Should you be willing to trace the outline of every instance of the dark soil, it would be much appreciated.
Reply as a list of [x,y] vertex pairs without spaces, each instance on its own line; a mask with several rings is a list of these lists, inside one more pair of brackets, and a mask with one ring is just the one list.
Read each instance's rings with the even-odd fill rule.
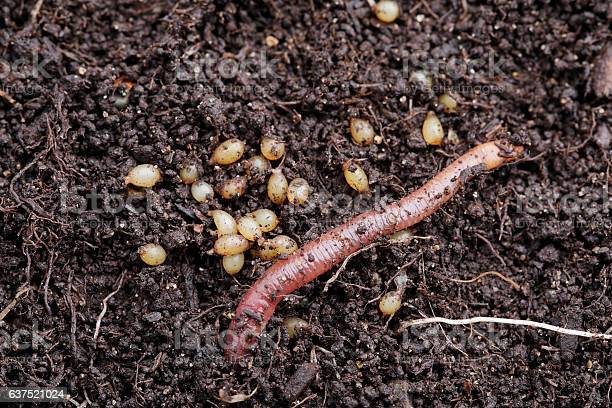
[[[76,403],[89,402],[96,406],[222,406],[219,397],[254,393],[245,406],[281,406],[305,400],[301,406],[610,406],[612,379],[611,342],[558,335],[554,332],[499,325],[417,327],[401,335],[397,329],[403,321],[434,315],[455,318],[479,315],[527,319],[601,333],[612,327],[610,179],[610,27],[612,7],[603,1],[498,1],[465,9],[461,1],[402,1],[402,14],[396,25],[382,25],[374,19],[365,1],[284,1],[227,3],[206,1],[3,0],[0,6],[0,304],[0,324],[0,386],[66,386]],[[382,198],[393,200],[414,189],[471,146],[509,133],[530,140],[529,159],[478,178],[440,211],[414,229],[420,238],[406,245],[382,245],[353,257],[340,277],[324,294],[324,278],[307,285],[281,304],[267,330],[269,341],[279,346],[247,366],[228,366],[215,340],[226,327],[240,297],[268,264],[249,258],[244,270],[234,279],[223,272],[217,257],[206,254],[213,244],[211,220],[202,216],[210,208],[222,208],[237,215],[270,205],[263,180],[253,180],[244,198],[198,206],[176,174],[184,161],[201,163],[203,178],[214,184],[244,171],[240,164],[218,170],[207,164],[213,147],[229,136],[247,141],[247,157],[256,153],[262,134],[285,139],[289,153],[283,165],[288,178],[305,177],[317,192],[307,208],[275,207],[282,219],[280,231],[303,243]],[[423,143],[419,130],[426,110],[436,110],[436,97],[445,87],[454,91],[461,103],[457,114],[438,112],[445,129],[455,129],[460,142],[433,149]],[[402,308],[388,324],[371,300],[395,286],[389,283],[402,265],[409,279]],[[164,180],[141,196],[126,189],[122,178],[137,163],[153,163],[163,169]],[[363,159],[375,197],[364,202],[342,180],[340,165],[345,158]],[[352,115],[370,119],[384,142],[361,148],[350,141],[347,122]],[[137,257],[137,247],[148,242],[160,242],[170,254],[163,267],[147,268]],[[310,329],[291,341],[280,327],[286,316],[298,316],[312,323]],[[435,93],[411,87],[410,74],[426,65],[434,79]],[[520,284],[520,291],[493,275],[465,284],[453,280],[471,278],[495,270]],[[96,324],[107,298],[107,307],[96,336]]]

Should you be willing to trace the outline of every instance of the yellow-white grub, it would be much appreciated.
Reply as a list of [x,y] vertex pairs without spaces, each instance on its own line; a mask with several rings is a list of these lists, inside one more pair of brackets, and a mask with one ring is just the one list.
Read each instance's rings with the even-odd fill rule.
[[245,148],[245,143],[239,139],[233,138],[225,141],[220,144],[214,151],[211,158],[211,162],[214,164],[223,165],[227,165],[235,162],[239,160],[242,156],[244,152]]
[[450,94],[446,93],[443,94],[438,97],[438,101],[439,103],[444,106],[444,111],[448,113],[455,113],[458,107],[458,103]]
[[391,291],[384,294],[381,298],[379,302],[379,308],[383,315],[392,315],[396,313],[401,306],[402,301],[401,297],[401,293],[397,291]]
[[449,129],[447,135],[447,139],[449,143],[455,145],[459,144],[460,140],[458,135],[455,130],[451,129]]
[[150,266],[156,266],[161,264],[165,262],[167,255],[166,251],[161,245],[153,243],[149,243],[139,247],[138,252],[139,256],[144,263]]
[[261,243],[259,248],[257,250],[253,251],[253,255],[257,256],[259,258],[264,261],[268,261],[273,259],[280,255],[277,249],[270,240],[268,240]]
[[198,169],[195,164],[186,164],[181,167],[179,171],[179,176],[182,182],[186,184],[192,184],[198,179],[199,175]]
[[245,260],[244,253],[237,253],[239,254],[224,256],[222,260],[222,265],[224,269],[228,274],[232,276],[236,274],[241,270],[244,265]]
[[302,178],[296,178],[291,181],[288,186],[287,193],[287,198],[289,202],[295,205],[300,205],[305,203],[308,199],[311,192],[311,188],[306,180]]
[[444,131],[441,123],[434,111],[429,111],[427,114],[422,126],[422,134],[425,142],[429,145],[433,145],[437,146],[441,144],[444,136]]
[[360,193],[363,193],[369,191],[369,185],[367,176],[365,172],[361,166],[352,160],[348,160],[344,162],[342,167],[345,179],[351,188],[355,190]]
[[287,331],[288,337],[291,339],[300,334],[301,331],[309,327],[309,323],[302,319],[298,317],[292,316],[293,317],[288,317],[283,320],[283,325]]
[[264,233],[270,232],[276,228],[279,223],[279,219],[273,211],[268,209],[259,209],[249,214],[251,216],[254,218]]
[[141,164],[131,169],[128,174],[125,178],[125,184],[129,184],[133,185],[137,187],[148,188],[153,187],[157,182],[161,180],[161,173],[158,167],[154,165],[150,164]]
[[213,210],[208,212],[208,215],[212,217],[215,225],[217,229],[217,236],[219,237],[225,235],[234,234],[238,234],[237,224],[234,218],[228,213],[222,210]]
[[245,252],[249,248],[250,244],[248,240],[241,235],[237,234],[228,234],[219,237],[216,241],[214,245],[214,252],[219,255],[226,256],[234,255]]
[[374,141],[375,133],[373,128],[369,121],[362,119],[354,118],[350,120],[350,130],[352,139],[354,143],[358,145],[365,146],[370,145]]
[[391,23],[395,21],[399,17],[400,13],[400,9],[399,5],[397,1],[389,0],[380,0],[374,7],[374,12],[377,18],[382,22],[387,23]]
[[236,198],[242,196],[246,192],[247,184],[246,178],[239,176],[232,179],[230,179],[224,182],[218,187],[218,191],[222,198],[227,199],[231,199]]
[[259,155],[255,155],[250,158],[246,161],[245,169],[248,176],[253,177],[262,175],[266,175],[270,171],[271,167],[269,160],[264,157]]
[[283,204],[287,198],[288,182],[286,178],[280,169],[274,169],[268,181],[267,188],[267,192],[268,196],[273,203],[277,205]]
[[272,138],[266,137],[262,137],[260,145],[261,151],[264,157],[269,160],[277,160],[281,158],[285,153],[285,143],[281,141]]
[[262,232],[261,228],[257,222],[253,217],[247,216],[243,216],[238,220],[237,225],[238,230],[240,234],[250,241],[256,241],[262,237]]
[[298,249],[298,245],[295,240],[285,235],[279,235],[270,240],[273,247],[275,248],[279,255],[290,255]]
[[210,201],[214,196],[214,191],[212,186],[208,183],[203,180],[197,180],[192,184],[190,189],[192,195],[194,199],[200,203],[204,203]]
[[396,232],[389,237],[389,241],[394,244],[409,243],[414,238],[414,234],[412,230],[410,228],[406,228],[406,229]]

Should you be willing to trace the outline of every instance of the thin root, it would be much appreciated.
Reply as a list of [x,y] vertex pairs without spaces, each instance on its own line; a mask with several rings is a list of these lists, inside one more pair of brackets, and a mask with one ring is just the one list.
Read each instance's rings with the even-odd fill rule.
[[495,271],[488,271],[484,272],[473,278],[465,280],[461,279],[449,278],[451,281],[459,283],[473,283],[478,281],[483,277],[491,275],[496,276],[508,283],[515,289],[520,290],[521,288],[519,284],[511,278],[507,277],[499,272]]
[[94,343],[96,343],[99,333],[101,322],[106,313],[107,309],[107,302],[121,289],[126,272],[123,272],[119,279],[116,289],[104,298],[102,302],[103,306],[102,310],[96,322],[95,333],[94,331],[93,339]]
[[476,317],[461,319],[450,319],[441,317],[437,317],[418,319],[402,323],[398,331],[401,333],[411,326],[437,323],[441,323],[451,325],[467,325],[479,323],[494,323],[532,327],[551,331],[567,335],[583,337],[595,339],[612,340],[612,334],[594,333],[578,330],[565,328],[544,323],[527,320],[503,318],[478,316]]
[[377,246],[384,244],[384,242],[378,241],[366,246],[353,253],[347,257],[345,259],[341,265],[335,273],[326,283],[323,289],[323,293],[327,292],[329,285],[337,280],[342,271],[345,269],[347,264],[350,259],[359,254]]
[[490,241],[480,233],[475,233],[475,235],[483,241],[489,248],[493,254],[502,264],[505,268],[507,266],[505,261],[495,249]]

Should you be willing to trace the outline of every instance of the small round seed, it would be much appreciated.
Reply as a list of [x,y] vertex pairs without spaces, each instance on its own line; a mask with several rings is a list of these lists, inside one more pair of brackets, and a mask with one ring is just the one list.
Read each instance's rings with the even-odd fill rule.
[[191,186],[191,193],[194,199],[200,203],[204,203],[212,200],[214,195],[214,191],[211,185],[203,180],[196,180]]
[[238,233],[237,224],[234,218],[228,213],[222,210],[213,210],[208,212],[208,215],[212,217],[215,225],[217,229],[217,236],[219,237],[225,235]]
[[344,176],[349,186],[360,193],[363,193],[369,191],[368,179],[366,174],[362,167],[352,160],[346,160],[343,165],[343,170]]
[[256,241],[262,237],[262,232],[261,228],[255,219],[251,217],[247,216],[243,216],[238,220],[237,225],[238,230],[240,234],[250,241]]
[[153,187],[157,182],[161,180],[161,173],[158,167],[151,164],[141,164],[131,169],[128,174],[125,178],[125,184],[130,184],[138,187],[147,188]]
[[195,164],[186,164],[180,168],[179,172],[179,176],[184,184],[192,184],[198,179],[199,175],[198,169]]
[[300,205],[305,203],[308,199],[311,192],[311,188],[306,180],[302,178],[296,178],[289,183],[287,191],[287,198],[289,202],[295,205]]
[[374,130],[372,126],[368,121],[363,119],[354,118],[350,120],[350,130],[352,138],[355,144],[365,146],[369,145],[373,142],[375,134]]
[[161,264],[165,262],[167,255],[165,249],[161,245],[153,243],[149,243],[140,247],[138,251],[139,256],[144,263],[150,266],[156,266]]
[[379,308],[383,315],[393,315],[398,311],[401,306],[402,301],[401,297],[401,293],[397,291],[392,291],[385,293],[382,297],[379,302]]
[[429,111],[427,114],[422,127],[422,134],[425,142],[429,145],[433,145],[437,146],[441,144],[444,136],[443,128],[441,123],[434,111]]
[[239,160],[242,156],[244,152],[245,148],[245,143],[239,139],[233,138],[221,143],[214,151],[211,158],[212,164],[225,165],[233,163]]
[[245,252],[250,246],[249,241],[241,235],[237,234],[228,234],[219,237],[214,245],[214,252],[219,255],[226,256],[234,255]]
[[264,233],[273,231],[279,223],[279,219],[273,211],[268,209],[259,209],[249,214],[251,216],[255,219],[261,229]]
[[267,191],[268,196],[274,204],[279,205],[283,204],[287,197],[288,183],[286,178],[280,169],[276,169],[272,171],[272,174],[268,180]]
[[244,265],[245,258],[244,253],[240,253],[234,255],[224,256],[222,260],[222,265],[224,269],[228,274],[232,276],[236,274],[241,270]]
[[218,187],[218,191],[222,198],[227,199],[233,199],[242,196],[246,192],[247,184],[246,177],[239,176],[232,179],[230,179],[224,182]]
[[277,160],[281,158],[285,153],[285,143],[281,141],[267,137],[262,137],[260,145],[261,151],[264,157],[269,160]]

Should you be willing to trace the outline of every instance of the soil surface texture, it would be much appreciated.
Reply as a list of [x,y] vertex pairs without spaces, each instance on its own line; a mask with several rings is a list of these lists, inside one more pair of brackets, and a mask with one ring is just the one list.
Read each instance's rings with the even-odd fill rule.
[[[74,406],[137,407],[162,406],[288,406],[314,407],[511,406],[606,407],[612,400],[612,341],[564,335],[548,330],[497,324],[415,326],[401,332],[402,323],[425,317],[464,318],[482,316],[526,319],[599,334],[612,329],[612,205],[611,182],[612,5],[605,1],[400,1],[401,15],[392,25],[379,23],[366,1],[52,0],[2,0],[0,8],[0,386],[66,387]],[[274,209],[281,224],[266,237],[287,234],[301,245],[360,212],[412,192],[462,153],[482,142],[510,136],[524,141],[529,151],[523,160],[475,178],[440,210],[412,230],[416,238],[400,244],[385,241],[351,258],[337,280],[324,291],[328,273],[281,301],[253,359],[234,366],[226,361],[217,335],[226,330],[242,295],[270,264],[247,253],[243,270],[233,277],[224,272],[218,256],[209,254],[215,240],[209,209],[223,209],[237,217],[259,208]],[[262,135],[286,141],[287,157],[273,162],[290,179],[304,177],[314,190],[306,206],[272,205],[266,193],[267,175],[250,178],[244,196],[198,204],[177,174],[184,163],[197,164],[201,178],[215,186],[246,171],[243,161],[220,167],[208,163],[214,147],[229,137],[246,142],[245,159],[258,153]],[[138,190],[123,183],[128,170],[144,162],[158,166],[164,176],[152,189]],[[346,159],[355,159],[368,174],[372,196],[359,195],[346,184],[340,167]],[[349,120],[355,116],[369,120],[378,135],[374,144],[359,147],[350,140]],[[435,111],[446,133],[440,147],[425,145],[420,130],[427,111]],[[162,265],[148,268],[138,257],[138,247],[151,241],[162,245],[169,255]],[[401,308],[390,320],[379,313],[377,298],[399,286],[403,289]],[[309,324],[290,339],[282,320],[295,315]],[[445,112],[437,97],[448,91],[458,102],[457,112]]]

